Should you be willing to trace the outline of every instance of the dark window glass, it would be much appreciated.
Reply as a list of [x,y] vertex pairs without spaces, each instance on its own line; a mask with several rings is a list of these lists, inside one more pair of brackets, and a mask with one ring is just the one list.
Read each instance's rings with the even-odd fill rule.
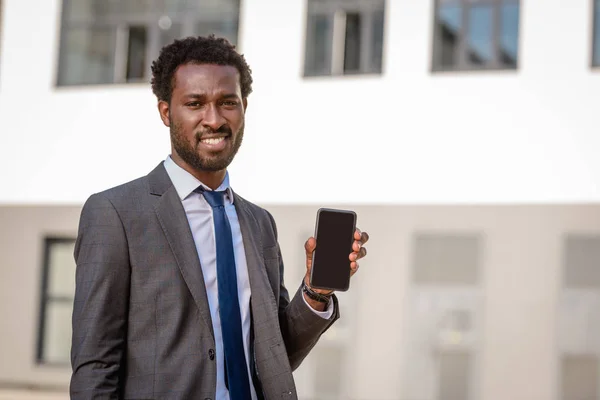
[[345,44],[344,59],[344,72],[349,73],[359,72],[360,68],[361,54],[361,15],[357,13],[347,13],[346,17]]
[[383,10],[375,12],[373,16],[372,48],[372,53],[370,58],[371,66],[371,72],[378,73],[382,72],[384,32],[385,15]]
[[600,66],[600,0],[596,0],[594,4],[594,28],[593,51],[593,66]]
[[130,27],[129,31],[127,69],[127,81],[136,80],[142,80],[146,74],[146,68],[147,64],[146,60],[147,38],[147,28],[142,26],[143,27]]
[[50,238],[45,240],[45,255],[41,298],[42,300],[37,359],[39,363],[44,363],[62,365],[68,365],[70,358],[71,334],[71,321],[75,284],[75,272],[76,266],[73,256],[75,239],[66,239]]

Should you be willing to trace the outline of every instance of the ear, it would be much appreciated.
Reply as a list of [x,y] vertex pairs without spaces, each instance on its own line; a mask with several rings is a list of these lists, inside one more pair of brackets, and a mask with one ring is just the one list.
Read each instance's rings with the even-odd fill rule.
[[161,119],[166,127],[170,127],[169,107],[169,103],[163,100],[162,100],[158,102],[158,108]]

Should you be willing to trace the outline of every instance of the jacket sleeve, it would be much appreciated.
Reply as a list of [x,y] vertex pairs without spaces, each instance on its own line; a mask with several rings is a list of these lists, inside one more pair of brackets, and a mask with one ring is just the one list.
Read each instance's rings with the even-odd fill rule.
[[[289,295],[284,283],[284,265],[279,245],[277,245],[278,253],[280,280],[279,319],[281,331],[292,370],[297,369],[315,345],[321,336],[339,317],[339,309],[337,299],[335,295],[331,296],[334,303],[334,312],[330,319],[325,319],[315,313],[306,303],[303,298],[301,284],[296,291],[294,297],[290,300]],[[271,222],[277,244],[277,230],[275,221],[271,214],[267,212]]]
[[119,399],[122,388],[123,360],[125,352],[130,280],[130,267],[127,240],[122,222],[112,203],[97,193],[89,198],[82,210],[74,255],[76,264],[76,283],[72,322],[73,331],[71,352],[72,374],[70,385],[71,399]]

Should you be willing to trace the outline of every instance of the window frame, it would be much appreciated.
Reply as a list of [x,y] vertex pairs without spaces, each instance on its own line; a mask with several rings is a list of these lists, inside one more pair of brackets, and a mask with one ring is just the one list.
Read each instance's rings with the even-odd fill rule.
[[[383,75],[384,71],[386,19],[387,0],[370,1],[360,0],[334,0],[325,2],[321,0],[308,0],[306,4],[305,21],[305,36],[303,49],[304,53],[302,72],[302,78],[353,76],[370,75]],[[345,27],[347,14],[359,14],[361,18],[360,39],[360,68],[356,71],[345,71],[344,65],[346,60],[345,56],[346,36]],[[326,49],[329,67],[328,71],[317,71],[313,69],[314,52],[310,51],[309,47],[315,40],[315,33],[313,20],[314,16],[326,16],[331,21],[331,25],[327,32]],[[371,67],[371,56],[375,53],[373,45],[374,17],[379,10],[383,10],[384,21],[382,40],[381,70],[377,71]],[[343,34],[340,26],[344,28]]]
[[[159,55],[161,47],[161,29],[158,24],[158,19],[163,16],[171,17],[172,25],[181,24],[181,30],[178,37],[195,36],[196,27],[199,22],[227,21],[229,17],[236,19],[237,23],[236,35],[234,43],[239,50],[240,20],[243,0],[232,0],[237,2],[237,9],[230,11],[224,8],[214,13],[191,13],[184,6],[181,11],[159,13],[160,0],[150,0],[150,11],[133,15],[115,16],[113,15],[96,19],[82,19],[75,21],[69,20],[69,12],[72,2],[78,0],[62,0],[62,6],[60,24],[60,38],[58,43],[55,79],[54,83],[56,88],[109,85],[147,84],[150,79],[150,65]],[[116,35],[112,44],[112,81],[100,83],[87,82],[83,83],[69,83],[61,82],[61,70],[66,67],[66,59],[68,55],[66,48],[69,30],[78,28],[88,30],[109,28]],[[147,40],[145,53],[146,75],[138,79],[127,79],[127,71],[129,47],[129,27],[146,27]],[[218,19],[213,18],[218,15]]]
[[[442,47],[441,42],[438,37],[438,23],[439,13],[443,0],[434,0],[433,5],[433,14],[431,44],[430,71],[435,74],[440,73],[473,72],[484,71],[484,72],[497,71],[518,71],[520,67],[521,34],[522,8],[522,0],[480,0],[476,4],[469,0],[455,0],[461,6],[461,25],[458,32],[457,63],[454,67],[443,66],[440,59]],[[493,22],[492,31],[492,62],[488,65],[478,66],[468,62],[468,52],[469,12],[471,7],[478,4],[484,5],[488,4],[492,5],[492,18]],[[513,67],[501,64],[499,60],[499,56],[501,47],[500,43],[502,22],[502,13],[501,9],[504,3],[516,3],[519,7],[517,42],[517,54],[515,66]]]
[[[590,69],[600,71],[600,54],[597,55],[598,63],[595,62],[596,55],[595,52],[596,46],[598,45],[600,53],[600,43],[597,44],[597,41],[600,42],[600,19],[597,14],[600,13],[600,0],[591,0],[591,22],[591,30],[590,34],[591,38],[590,55]],[[598,35],[595,33],[598,32]]]
[[54,302],[63,303],[69,303],[73,304],[74,300],[74,292],[73,297],[61,296],[53,296],[48,293],[49,285],[50,270],[52,267],[50,264],[52,248],[54,244],[75,244],[77,238],[62,236],[48,236],[43,239],[43,255],[41,279],[40,294],[40,302],[38,326],[37,343],[35,361],[37,365],[64,367],[69,365],[69,363],[65,363],[46,360],[44,354],[44,342],[46,330],[48,309],[48,305]]

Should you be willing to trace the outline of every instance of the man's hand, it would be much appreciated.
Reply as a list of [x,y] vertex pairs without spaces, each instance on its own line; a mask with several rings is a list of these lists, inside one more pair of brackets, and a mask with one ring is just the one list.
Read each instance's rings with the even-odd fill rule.
[[[358,260],[366,256],[367,251],[364,245],[369,239],[369,235],[365,232],[362,232],[357,228],[354,234],[354,242],[352,246],[352,253],[349,254],[349,259],[350,275],[352,276],[357,272],[359,267]],[[310,278],[313,260],[313,253],[316,247],[316,238],[311,237],[305,242],[306,262],[307,271],[304,280],[305,284],[315,292],[326,295],[333,293],[333,290],[312,289],[310,286]],[[311,299],[305,294],[305,298],[310,305],[317,311],[323,311],[326,305],[325,304]]]

